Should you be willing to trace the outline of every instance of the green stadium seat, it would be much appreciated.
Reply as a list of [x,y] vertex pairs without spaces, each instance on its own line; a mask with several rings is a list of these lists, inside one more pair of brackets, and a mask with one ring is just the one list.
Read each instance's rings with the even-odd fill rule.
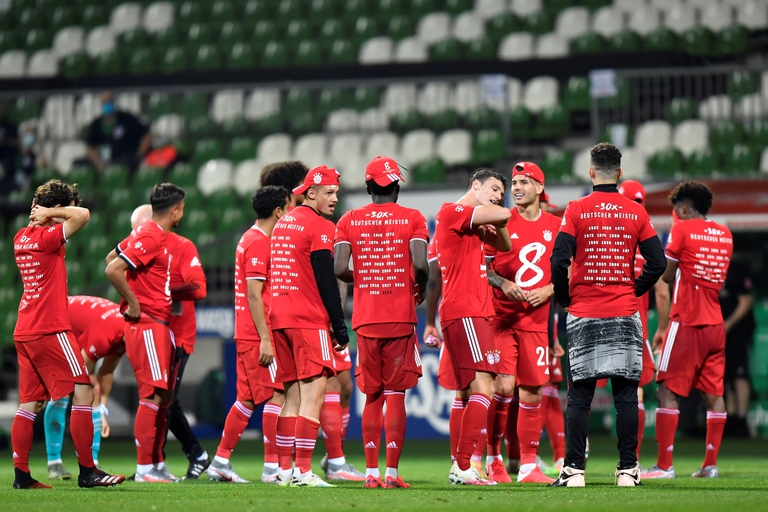
[[[409,15],[416,19],[419,19],[425,15],[435,11],[439,10],[437,0],[410,0],[407,11]],[[409,2],[405,2],[406,4]]]
[[318,43],[313,40],[305,39],[299,43],[295,56],[292,63],[297,66],[316,66],[322,63],[323,59]]
[[293,135],[298,136],[305,134],[319,131],[320,127],[320,118],[313,111],[305,111],[293,116],[288,117],[288,124],[289,130]]
[[69,258],[66,263],[68,277],[67,281],[68,287],[68,293],[71,295],[76,295],[82,293],[86,287],[87,277],[87,273],[86,266],[79,261],[72,258]]
[[500,113],[496,110],[486,107],[482,107],[471,111],[465,116],[464,123],[467,129],[474,131],[478,131],[484,129],[500,129],[502,125],[502,118]]
[[343,22],[334,18],[327,18],[322,21],[319,32],[318,43],[325,52],[329,52],[335,40],[344,37],[347,31]]
[[239,205],[239,197],[234,188],[223,188],[212,193],[207,197],[206,202],[208,208],[220,212],[227,208]]
[[32,28],[27,32],[27,36],[25,40],[24,49],[29,55],[37,51],[51,47],[51,36],[46,30],[39,28]]
[[206,267],[216,267],[220,265],[222,261],[215,233],[209,232],[199,232],[195,237],[190,237],[198,248],[201,262]]
[[298,19],[303,18],[302,5],[298,0],[279,0],[276,16],[276,19],[283,24],[287,24],[289,20]]
[[236,164],[248,159],[252,159],[256,157],[256,141],[247,137],[238,137],[232,139],[228,154],[229,160]]
[[143,109],[143,114],[152,121],[156,120],[163,115],[169,114],[173,112],[171,98],[170,94],[163,92],[152,92],[149,96],[146,106]]
[[541,162],[541,167],[545,174],[548,183],[552,181],[562,181],[570,176],[572,172],[573,162],[573,155],[569,152],[558,149],[549,149],[545,154]]
[[670,29],[665,27],[661,27],[647,35],[644,42],[644,49],[652,51],[665,51],[677,49],[679,44],[678,36]]
[[161,71],[165,73],[177,73],[185,71],[189,68],[188,56],[185,47],[177,45],[174,45],[167,48],[163,57],[163,62]]
[[61,67],[61,72],[66,78],[73,79],[81,77],[89,73],[90,69],[90,61],[88,55],[84,52],[76,52],[68,55],[62,60]]
[[443,10],[454,16],[455,16],[466,11],[472,11],[474,4],[473,0],[445,0],[445,9]]
[[149,203],[151,193],[153,189],[153,186],[145,187],[138,186],[134,186],[131,190],[131,200],[134,205],[137,205]]
[[733,175],[744,175],[753,173],[758,171],[758,167],[759,153],[749,145],[739,143],[732,146],[731,152],[726,152],[726,157],[725,164],[722,169],[725,173]]
[[486,38],[481,39],[476,39],[471,41],[466,45],[465,54],[465,58],[472,60],[490,60],[495,59],[497,51],[496,45]]
[[249,222],[243,209],[238,207],[226,207],[218,218],[217,225],[217,232],[221,233],[225,233],[237,230],[241,231]]
[[343,64],[353,64],[357,62],[357,47],[350,41],[346,39],[338,39],[333,41],[327,63],[336,65]]
[[311,37],[312,33],[310,30],[310,26],[308,22],[302,19],[294,19],[289,22],[283,40],[288,47],[297,47],[301,41]]
[[217,126],[211,117],[206,114],[198,114],[187,121],[187,135],[195,139],[208,138],[214,136],[217,131]]
[[129,209],[129,212],[133,207],[131,193],[126,184],[125,188],[109,189],[106,190],[102,183],[101,191],[105,194],[107,205],[110,211],[119,211],[122,209]]
[[562,101],[564,108],[570,111],[585,111],[590,109],[591,103],[589,78],[580,76],[571,76],[568,81],[564,91]]
[[201,192],[197,188],[195,184],[190,184],[190,185],[183,187],[185,191],[185,210],[188,206],[189,211],[194,210],[201,209],[203,205],[203,198]]
[[[395,17],[405,13],[406,9],[403,8],[404,0],[374,0],[375,6],[373,10],[373,13],[379,23],[387,23]],[[412,18],[416,18],[415,14]]]
[[626,53],[633,52],[637,52],[641,50],[643,46],[643,39],[635,32],[631,30],[623,30],[610,36],[607,41],[607,46],[610,51]]
[[106,191],[114,191],[128,187],[128,179],[129,173],[126,167],[119,165],[107,165],[100,177],[99,184],[100,188]]
[[400,15],[396,15],[390,19],[387,24],[387,36],[396,41],[412,36],[415,32],[415,20],[411,17]]
[[322,116],[326,116],[333,111],[350,106],[351,102],[347,89],[337,88],[326,88],[321,91],[318,100],[317,112]]
[[688,98],[673,98],[665,110],[665,118],[670,124],[675,125],[683,121],[695,118],[697,117],[698,110],[696,102]]
[[612,0],[582,0],[581,5],[588,8],[589,10],[594,11],[602,7],[612,4]]
[[486,33],[488,38],[496,45],[508,34],[521,30],[522,26],[521,20],[512,12],[508,12],[494,17],[489,20],[486,25]]
[[221,129],[223,137],[236,137],[246,135],[249,131],[249,125],[243,116],[238,116],[224,120],[221,124]]
[[269,5],[275,0],[249,0],[245,5],[243,15],[244,22],[251,25],[265,19],[269,19],[272,13],[270,12]]
[[221,61],[218,51],[218,46],[211,44],[203,44],[197,50],[193,64],[193,69],[200,71],[208,71],[217,69],[220,67]]
[[215,0],[211,9],[211,20],[216,23],[221,24],[227,21],[234,20],[236,15],[236,12],[233,3],[227,0]]
[[187,35],[187,39],[186,44],[189,46],[198,46],[206,44],[211,44],[213,41],[213,32],[210,26],[206,23],[193,23],[189,28]]
[[150,39],[146,31],[140,28],[136,28],[125,32],[119,36],[117,48],[118,54],[123,61],[128,61],[130,57],[137,49],[149,46]]
[[507,156],[507,149],[503,133],[499,130],[485,129],[479,131],[477,135],[474,139],[473,150],[473,161],[477,164],[489,164],[505,160]]
[[749,128],[747,132],[747,143],[756,150],[761,150],[768,147],[768,120],[756,120]]
[[283,117],[279,114],[274,114],[262,118],[254,122],[253,127],[256,134],[262,136],[283,131],[284,121]]
[[574,38],[570,43],[570,48],[571,54],[576,55],[595,54],[604,51],[606,47],[606,41],[602,36],[596,33],[590,32]]
[[191,1],[185,1],[180,6],[176,18],[176,23],[183,29],[189,28],[192,24],[204,22],[207,16],[203,10],[199,2]]
[[180,113],[189,119],[194,117],[208,114],[208,100],[204,93],[185,93],[182,97],[177,107],[179,113]]
[[458,113],[453,109],[449,108],[429,115],[424,116],[425,123],[427,127],[437,133],[444,132],[458,127],[460,123]]
[[413,184],[437,184],[445,182],[445,164],[440,158],[435,156],[415,164],[412,168]]
[[15,235],[18,231],[28,226],[29,222],[29,214],[20,214],[15,217],[11,222],[9,232]]
[[689,158],[687,165],[688,173],[694,176],[711,176],[717,168],[717,157],[711,148],[703,148],[695,151]]
[[21,122],[28,119],[37,118],[40,113],[40,108],[41,104],[39,99],[23,96],[19,96],[11,106],[8,113],[11,118],[17,122]]
[[534,34],[535,35],[542,35],[553,31],[554,25],[553,17],[543,10],[529,14],[525,19],[525,30]]
[[97,271],[103,274],[106,266],[105,258],[114,247],[104,235],[90,235],[85,249],[85,258],[89,263],[89,265],[99,265]]
[[116,211],[117,213],[112,217],[109,229],[111,244],[113,248],[121,241],[130,234],[131,228],[131,223],[130,219],[131,215],[131,210],[129,209],[129,205],[125,204],[120,207],[122,209]]
[[570,131],[570,120],[569,113],[564,109],[562,105],[558,104],[546,108],[539,113],[536,120],[533,136],[537,138],[550,138],[566,136]]
[[312,95],[308,89],[296,87],[289,89],[284,102],[283,109],[286,115],[289,117],[298,115],[304,112],[312,111],[314,107]]
[[728,84],[728,95],[735,99],[740,98],[743,96],[757,92],[760,87],[760,80],[751,71],[741,70],[733,73]]
[[439,42],[433,45],[430,49],[430,55],[433,60],[440,61],[459,60],[462,56],[462,46],[458,40],[451,38]]
[[15,31],[9,30],[0,30],[0,53],[10,50],[19,48],[18,39],[17,35]]
[[684,158],[682,152],[676,148],[670,148],[661,151],[653,155],[648,162],[648,171],[654,176],[660,178],[674,178],[680,175],[684,170]]
[[154,44],[159,48],[166,48],[175,45],[182,44],[186,39],[186,31],[182,31],[182,27],[174,24],[164,28],[155,33],[154,40]]
[[[31,181],[32,188],[35,188],[40,185],[43,184],[52,179],[60,179],[60,176],[57,170],[54,168],[46,167],[48,168],[41,168],[36,170],[32,176]],[[0,221],[0,226],[4,225]]]
[[598,105],[602,108],[617,108],[628,107],[631,102],[631,91],[630,82],[625,78],[617,78],[616,83],[617,95],[613,97],[602,98],[598,99]]
[[182,228],[184,236],[194,239],[202,233],[212,232],[212,228],[211,215],[204,209],[194,209],[185,214],[182,223]]
[[682,34],[680,44],[681,49],[692,55],[700,57],[708,57],[714,55],[714,37],[712,33],[709,29],[699,26],[687,30]]
[[321,20],[332,18],[336,15],[336,6],[334,0],[312,0],[310,7],[310,14],[312,19]]
[[257,61],[256,54],[251,44],[238,42],[232,46],[228,56],[228,66],[232,69],[249,69],[255,67]]
[[91,189],[95,187],[96,179],[96,171],[89,165],[77,165],[72,167],[66,178],[68,183],[76,183],[80,186],[87,189]]
[[285,46],[282,42],[276,41],[269,41],[266,45],[262,56],[261,63],[263,67],[282,67],[287,65],[287,55]]
[[74,14],[71,8],[66,6],[59,6],[54,8],[50,24],[51,28],[56,31],[66,27],[71,26],[76,24]]
[[93,62],[92,68],[94,73],[103,75],[116,74],[121,72],[123,68],[119,57],[116,51],[111,51],[100,54]]
[[532,122],[530,112],[522,106],[514,107],[509,115],[510,117],[510,124],[512,132],[512,139],[528,139],[531,135],[531,128]]
[[109,20],[109,13],[102,5],[96,4],[87,4],[83,9],[80,23],[86,31],[102,25],[107,25]]
[[201,139],[196,144],[193,151],[192,161],[194,166],[198,167],[209,160],[220,158],[222,154],[220,143],[217,139]]
[[227,21],[222,25],[217,43],[218,44],[224,47],[230,47],[244,40],[245,38],[245,32],[241,23],[236,21]]
[[186,189],[191,186],[194,187],[196,184],[197,173],[192,166],[186,163],[176,163],[172,168],[168,177],[168,181]]
[[730,152],[734,145],[741,143],[745,139],[744,134],[744,130],[742,125],[731,120],[725,120],[717,123],[710,128],[710,134],[709,138],[711,147],[721,155],[725,155]]
[[0,263],[0,279],[4,284],[2,288],[0,288],[0,313],[4,313],[8,311],[13,311],[18,309],[19,303],[17,295],[18,293],[15,288],[8,285],[18,272],[18,269],[13,266],[11,262],[4,261]]
[[45,15],[43,9],[31,8],[26,8],[21,10],[18,16],[16,26],[18,31],[25,32],[45,26]]
[[141,167],[136,173],[133,183],[133,187],[136,188],[146,189],[163,182],[163,171],[161,168],[153,167]]
[[265,44],[270,41],[278,39],[278,32],[275,23],[271,20],[266,20],[262,19],[255,24],[252,35],[254,41],[261,42]]
[[749,50],[749,32],[744,26],[731,26],[724,29],[718,34],[714,44],[714,55],[721,57],[729,57],[746,55]]
[[422,126],[422,119],[418,112],[414,110],[410,110],[405,112],[402,112],[390,118],[390,129],[396,133],[403,134],[419,128]]
[[362,16],[367,16],[370,12],[367,0],[346,0],[342,9],[342,15],[349,20],[355,20]]
[[149,74],[155,71],[155,65],[152,52],[149,48],[138,48],[131,56],[129,62],[128,60],[127,69],[128,73],[133,74]]
[[353,27],[352,40],[359,44],[366,40],[374,37],[378,35],[378,29],[374,19],[366,16],[361,16],[356,19]]

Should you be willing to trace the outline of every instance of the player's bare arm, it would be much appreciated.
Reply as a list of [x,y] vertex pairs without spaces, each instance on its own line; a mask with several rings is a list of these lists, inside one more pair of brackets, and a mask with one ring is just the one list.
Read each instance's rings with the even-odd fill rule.
[[268,366],[272,363],[274,356],[271,339],[271,333],[267,321],[265,307],[262,298],[262,293],[264,285],[264,281],[255,279],[247,279],[247,295],[250,313],[252,319],[260,338],[260,345],[259,364],[264,367]]
[[101,367],[100,367],[96,377],[100,388],[100,404],[102,419],[102,437],[109,437],[110,429],[108,422],[108,411],[107,406],[109,395],[110,395],[114,379],[114,372],[120,361],[122,355],[110,354],[103,358]]
[[670,303],[671,299],[669,285],[661,279],[654,286],[655,299],[658,321],[658,326],[652,340],[652,350],[660,350],[669,323]]
[[525,292],[515,283],[501,276],[492,269],[488,267],[488,281],[491,286],[500,290],[511,300],[519,302],[525,300]]
[[678,262],[674,260],[667,258],[666,268],[661,278],[665,283],[673,283],[678,267]]
[[472,225],[480,228],[479,233],[484,242],[501,252],[508,252],[511,248],[511,241],[506,226],[511,216],[511,211],[504,207],[493,204],[476,207],[473,216]]
[[343,242],[341,243],[337,243],[334,247],[334,273],[337,278],[338,279],[345,283],[353,283],[354,274],[349,267],[349,263],[351,256],[351,245]]
[[551,284],[546,285],[546,286],[532,290],[529,290],[526,295],[525,300],[532,306],[537,307],[549,301],[550,297],[554,294],[554,286]]
[[114,259],[118,257],[117,251],[113,248],[108,254],[105,259],[107,264],[111,263]]
[[137,298],[131,289],[127,281],[126,272],[129,268],[128,263],[121,258],[117,258],[108,264],[105,272],[113,285],[120,295],[126,302],[128,306],[124,314],[127,321],[136,321],[140,319],[141,315],[141,309]]
[[429,261],[429,278],[427,283],[426,292],[427,313],[426,318],[426,326],[424,332],[424,341],[427,346],[436,347],[440,345],[441,335],[435,324],[435,319],[437,311],[437,306],[442,290],[442,278],[440,269],[437,260]]
[[33,226],[39,226],[44,225],[52,219],[64,219],[64,233],[67,238],[71,237],[81,229],[88,221],[90,217],[90,213],[87,208],[72,206],[48,208],[38,205],[34,205],[30,214],[30,221]]
[[425,298],[425,294],[430,276],[430,266],[427,260],[427,245],[426,240],[411,240],[409,244],[411,259],[415,273],[415,279],[417,287],[417,292],[415,296],[415,301],[416,305],[421,304]]

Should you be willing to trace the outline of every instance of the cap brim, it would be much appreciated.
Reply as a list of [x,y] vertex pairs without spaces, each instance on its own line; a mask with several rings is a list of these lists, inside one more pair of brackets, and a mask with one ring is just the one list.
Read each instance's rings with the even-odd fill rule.
[[292,192],[295,195],[303,195],[307,192],[306,191],[312,186],[310,185],[303,184],[293,189]]

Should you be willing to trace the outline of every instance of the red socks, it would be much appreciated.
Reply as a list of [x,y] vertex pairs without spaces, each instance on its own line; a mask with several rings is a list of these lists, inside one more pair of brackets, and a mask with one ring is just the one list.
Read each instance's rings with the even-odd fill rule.
[[145,400],[140,400],[135,420],[134,434],[137,451],[137,464],[142,465],[149,465],[153,464],[154,448],[157,429],[157,416],[159,412],[159,407],[153,403]]
[[458,449],[456,456],[456,460],[460,469],[464,471],[470,468],[471,462],[471,456],[480,437],[480,432],[487,423],[488,408],[490,407],[490,399],[486,396],[480,393],[473,393],[467,403],[462,420]]
[[706,454],[703,467],[712,465],[716,465],[725,425],[727,417],[727,413],[719,413],[708,410],[707,415]]
[[657,465],[664,470],[668,470],[672,464],[674,439],[678,424],[679,416],[679,410],[660,408],[656,409],[656,437],[658,445],[658,456]]
[[517,431],[520,444],[520,462],[521,466],[526,464],[535,463],[541,432],[541,425],[542,421],[541,412],[541,403],[531,403],[520,401],[519,408],[519,416],[517,424]]
[[[36,414],[22,409],[18,409],[14,417],[11,433],[14,467],[26,473],[30,473],[29,466],[29,454],[32,447],[34,435],[34,425]],[[90,447],[88,450],[90,454]]]
[[638,423],[637,444],[636,455],[639,461],[640,458],[641,447],[644,436],[645,427],[646,421],[646,414],[645,407],[643,402],[638,402]]
[[346,440],[347,432],[350,419],[350,410],[349,406],[341,408],[342,416],[342,441]]
[[403,447],[406,430],[407,421],[406,412],[404,401],[405,397],[405,392],[401,391],[391,391],[385,390],[384,394],[387,406],[385,433],[386,432],[386,461],[387,468],[397,468]]
[[366,464],[366,468],[378,468],[379,446],[383,425],[383,406],[385,398],[383,393],[366,395],[366,402],[362,416],[362,431]]
[[501,442],[504,436],[504,432],[507,422],[509,409],[513,396],[502,395],[495,392],[488,411],[487,432],[487,438],[488,456],[497,456],[501,455]]
[[296,424],[296,432],[295,436],[296,450],[296,466],[302,474],[311,470],[312,456],[315,446],[320,423],[302,416],[298,416]]
[[165,437],[167,430],[168,419],[167,415],[170,404],[159,406],[156,421],[156,433],[155,442],[153,446],[153,463],[158,463],[164,461],[163,447],[165,443]]
[[77,458],[80,465],[87,468],[94,468],[94,464],[92,454],[92,449],[94,432],[91,405],[73,405],[71,409],[70,422],[70,432],[75,448]]
[[565,459],[565,433],[564,416],[560,402],[557,388],[551,386],[543,387],[542,412],[544,423],[553,451],[553,460]]
[[322,433],[325,440],[326,450],[329,459],[334,459],[344,457],[342,442],[342,413],[339,393],[326,393],[323,405],[320,412],[320,424],[322,427]]
[[220,443],[217,449],[216,456],[226,459],[230,458],[232,452],[238,443],[250,420],[254,410],[249,408],[239,401],[235,401],[230,410],[227,416]]
[[297,421],[297,416],[292,416],[288,417],[284,416],[280,416],[277,421],[276,430],[275,441],[278,457],[279,465],[282,470],[287,471],[292,469],[293,455],[295,441]]
[[520,444],[517,431],[518,418],[519,414],[519,396],[514,396],[510,404],[505,432],[505,436],[508,458],[510,460],[520,460]]
[[278,463],[278,456],[275,442],[278,418],[282,407],[272,403],[267,403],[264,407],[262,415],[262,424],[264,447],[264,463]]
[[455,460],[458,449],[462,422],[465,406],[464,402],[459,398],[455,398],[452,407],[449,419],[449,428],[451,460]]

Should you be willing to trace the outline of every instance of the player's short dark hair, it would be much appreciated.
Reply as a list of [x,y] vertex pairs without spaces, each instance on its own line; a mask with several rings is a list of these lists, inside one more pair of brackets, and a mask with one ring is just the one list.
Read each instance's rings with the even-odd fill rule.
[[499,172],[494,169],[488,168],[480,168],[474,172],[469,180],[468,184],[468,188],[471,188],[473,181],[478,180],[481,184],[489,179],[494,178],[500,181],[503,185],[505,192],[509,186],[509,181],[503,174]]
[[53,179],[39,186],[36,190],[33,202],[37,205],[49,208],[55,207],[59,205],[63,207],[70,206],[73,201],[75,206],[80,206],[82,201],[79,195],[77,184],[68,184],[57,179]]
[[703,215],[707,215],[713,203],[713,194],[710,188],[706,184],[696,181],[685,181],[676,186],[669,195],[670,202],[674,205],[678,203],[685,202],[699,213]]
[[260,176],[260,187],[271,186],[280,186],[290,191],[303,183],[309,169],[302,161],[288,161],[269,164],[262,169]]
[[184,190],[180,187],[171,183],[161,183],[154,186],[150,194],[150,203],[152,207],[153,214],[161,214],[165,213],[173,207],[181,203],[185,196]]
[[399,186],[399,181],[395,181],[383,187],[379,185],[373,180],[368,180],[365,182],[368,189],[372,195],[377,196],[382,196],[387,197],[393,195]]
[[257,215],[258,220],[270,217],[276,208],[284,207],[289,200],[290,196],[290,192],[282,186],[268,185],[259,188],[252,197],[251,203],[253,208]]
[[622,155],[618,148],[612,144],[603,142],[596,145],[592,148],[590,153],[591,161],[591,166],[595,171],[604,175],[609,175],[618,172],[621,167],[621,161]]

